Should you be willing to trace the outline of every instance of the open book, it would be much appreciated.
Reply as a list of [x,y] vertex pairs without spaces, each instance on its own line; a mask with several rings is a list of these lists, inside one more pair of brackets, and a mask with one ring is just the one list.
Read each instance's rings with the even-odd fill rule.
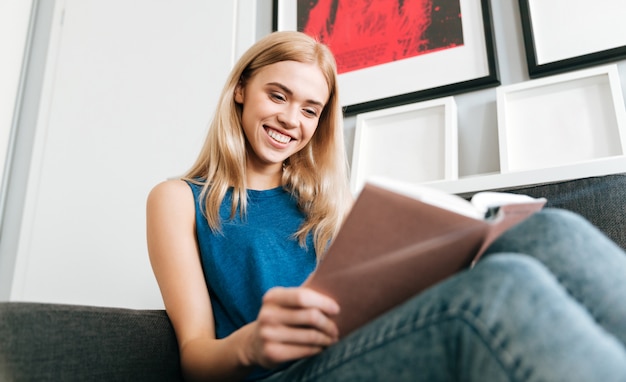
[[425,289],[463,269],[471,267],[493,241],[505,231],[524,220],[544,206],[546,199],[508,193],[482,192],[473,196],[471,202],[457,196],[426,187],[379,178],[370,180],[363,188],[337,236],[316,269],[304,284],[335,299],[341,307],[341,312],[335,319],[342,337],[376,317]]

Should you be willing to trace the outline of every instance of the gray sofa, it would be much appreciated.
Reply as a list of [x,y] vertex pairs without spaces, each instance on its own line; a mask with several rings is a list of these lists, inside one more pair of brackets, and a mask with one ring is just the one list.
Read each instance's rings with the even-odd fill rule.
[[[181,381],[177,344],[171,325],[165,312],[158,310],[141,310],[48,304],[10,302],[0,304],[0,381]],[[522,193],[537,197],[542,196],[548,198],[548,206],[562,208],[577,212],[586,217],[622,247],[626,249],[626,173],[506,190],[511,192]]]

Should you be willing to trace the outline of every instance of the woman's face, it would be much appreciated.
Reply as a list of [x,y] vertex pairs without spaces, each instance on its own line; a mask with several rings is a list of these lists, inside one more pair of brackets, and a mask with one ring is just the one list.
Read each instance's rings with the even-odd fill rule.
[[281,169],[283,161],[300,150],[310,141],[317,127],[320,116],[329,97],[328,85],[322,72],[317,65],[292,61],[283,61],[260,68],[243,87],[239,86],[235,92],[235,102],[242,104],[242,125],[247,140],[248,160],[247,166],[249,170],[269,171]]

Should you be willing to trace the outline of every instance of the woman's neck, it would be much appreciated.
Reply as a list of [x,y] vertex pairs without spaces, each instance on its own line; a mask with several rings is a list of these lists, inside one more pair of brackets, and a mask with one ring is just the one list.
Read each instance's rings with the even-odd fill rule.
[[246,181],[248,189],[259,190],[265,190],[274,188],[279,187],[282,183],[282,165],[272,168],[266,168],[261,171],[257,169],[251,168],[251,166],[247,166]]

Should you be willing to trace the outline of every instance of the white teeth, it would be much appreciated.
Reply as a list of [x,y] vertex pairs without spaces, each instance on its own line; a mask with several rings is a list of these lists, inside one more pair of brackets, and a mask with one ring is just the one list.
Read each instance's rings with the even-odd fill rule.
[[281,143],[288,143],[291,139],[291,137],[281,134],[274,130],[268,129],[267,131],[269,136],[275,140]]

